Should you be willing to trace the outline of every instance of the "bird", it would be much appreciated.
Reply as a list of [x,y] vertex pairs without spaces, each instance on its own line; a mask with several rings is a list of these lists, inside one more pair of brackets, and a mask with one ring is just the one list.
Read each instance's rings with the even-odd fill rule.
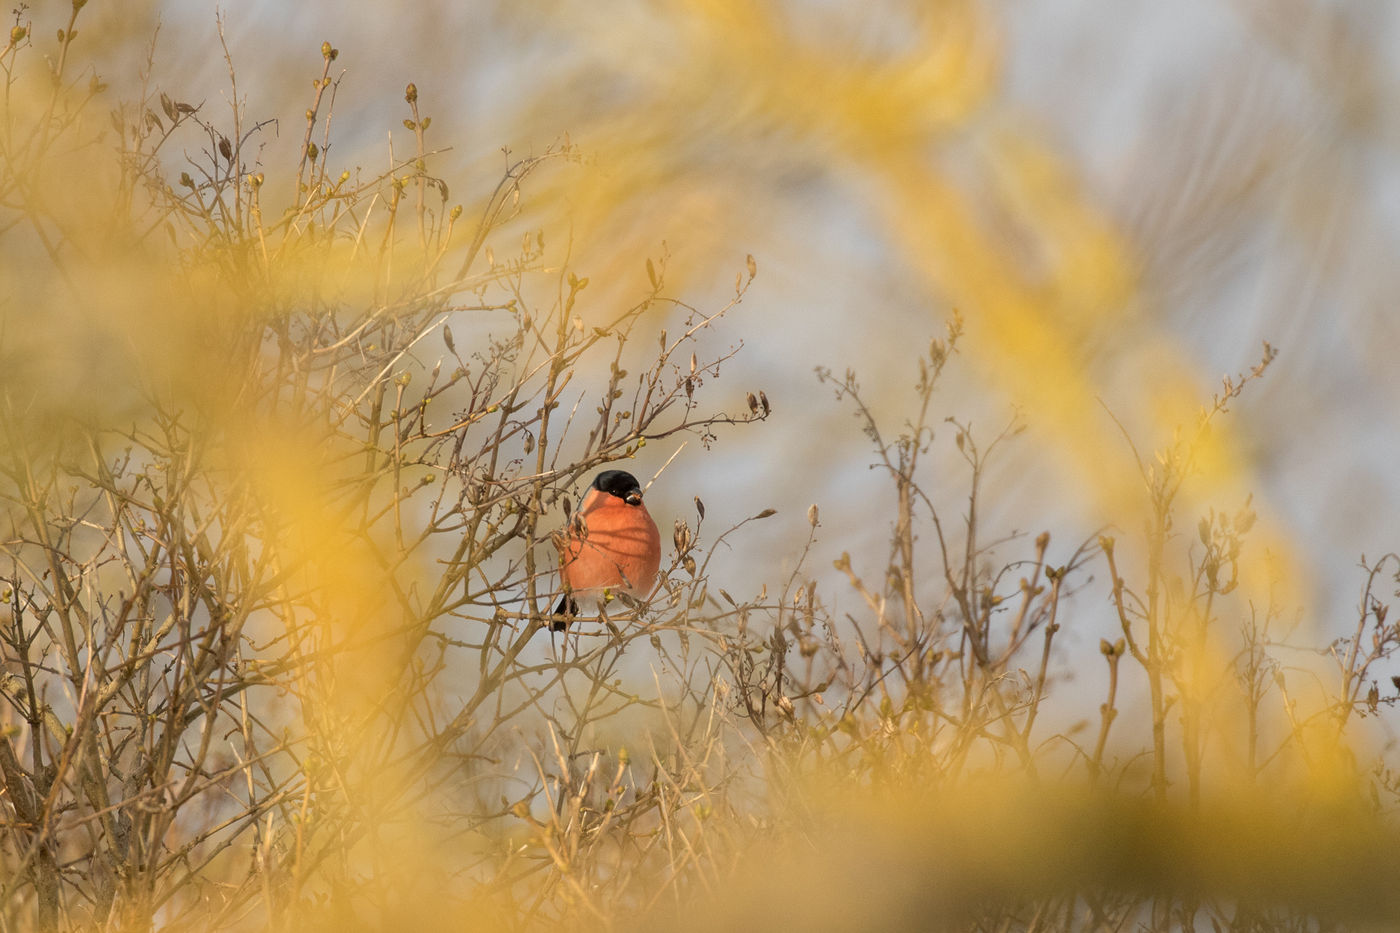
[[661,543],[658,528],[645,506],[641,487],[634,475],[622,470],[604,470],[596,476],[568,528],[555,538],[564,592],[555,611],[550,630],[563,631],[568,627],[568,619],[578,614],[580,599],[602,601],[605,592],[624,593],[637,598],[645,597],[653,585],[660,565]]

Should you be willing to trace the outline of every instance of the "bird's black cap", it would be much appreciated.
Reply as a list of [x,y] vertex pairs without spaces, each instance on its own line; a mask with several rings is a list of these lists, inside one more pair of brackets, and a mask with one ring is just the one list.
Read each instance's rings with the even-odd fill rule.
[[593,488],[620,498],[634,505],[641,502],[641,487],[637,479],[631,473],[621,470],[607,470],[598,474],[593,483]]

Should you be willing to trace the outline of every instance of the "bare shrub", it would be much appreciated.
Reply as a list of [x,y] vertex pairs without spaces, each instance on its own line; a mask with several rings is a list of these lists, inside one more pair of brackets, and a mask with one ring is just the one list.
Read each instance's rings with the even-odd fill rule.
[[[636,257],[636,282],[594,282],[530,205],[537,179],[565,187],[577,153],[567,143],[523,158],[506,152],[500,184],[472,207],[455,204],[437,165],[426,92],[404,89],[412,151],[373,177],[334,167],[335,48],[323,45],[298,153],[288,165],[262,164],[265,122],[248,122],[230,60],[229,112],[154,88],[98,120],[101,80],[72,77],[76,2],[50,59],[37,56],[23,10],[0,57],[11,105],[0,138],[0,233],[6,286],[0,405],[0,805],[5,929],[148,928],[773,926],[1010,929],[1317,929],[1372,922],[1399,908],[1383,883],[1398,842],[1390,815],[1399,785],[1386,750],[1368,751],[1400,633],[1390,616],[1400,558],[1369,561],[1354,632],[1319,651],[1292,640],[1284,606],[1242,601],[1235,585],[1256,517],[1248,500],[1186,519],[1184,498],[1212,424],[1274,355],[1226,386],[1195,424],[1139,460],[1144,512],[1071,545],[986,527],[986,466],[1022,434],[1017,422],[987,438],[939,407],[939,378],[965,339],[960,317],[914,362],[913,419],[897,427],[865,399],[856,373],[816,375],[857,418],[894,502],[887,553],[814,566],[823,522],[816,504],[788,576],[736,596],[715,557],[771,509],[714,532],[703,502],[674,525],[660,583],[646,604],[620,602],[552,637],[553,534],[595,470],[685,437],[693,454],[774,413],[764,388],[723,383],[720,372],[740,349],[729,319],[758,273],[750,257],[724,302],[693,306],[667,288],[668,255]],[[1079,645],[1096,643],[1107,693],[1077,729],[1070,625]],[[962,465],[936,481],[966,494],[956,519],[935,503],[931,461]]]

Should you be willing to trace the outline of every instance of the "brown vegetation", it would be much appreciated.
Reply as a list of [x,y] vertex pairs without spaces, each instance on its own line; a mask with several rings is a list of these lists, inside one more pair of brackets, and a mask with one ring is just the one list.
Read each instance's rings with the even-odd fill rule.
[[[617,283],[583,315],[597,289],[527,211],[534,176],[566,184],[572,148],[508,160],[499,186],[472,209],[455,206],[433,168],[430,123],[411,84],[404,99],[415,150],[378,177],[341,172],[329,159],[334,47],[325,45],[296,164],[258,165],[261,125],[153,90],[100,121],[101,81],[72,78],[77,2],[52,55],[41,60],[22,15],[0,54],[9,99],[0,154],[0,241],[6,254],[0,412],[0,893],[3,930],[195,928],[662,928],[1311,929],[1376,923],[1400,911],[1386,878],[1400,845],[1390,814],[1400,784],[1360,723],[1396,699],[1387,676],[1400,631],[1389,617],[1400,557],[1368,563],[1354,633],[1313,654],[1289,644],[1282,606],[1238,598],[1239,567],[1255,518],[1248,503],[1187,517],[1178,498],[1212,429],[1273,350],[1157,451],[1135,450],[1148,522],[1069,544],[984,527],[981,484],[988,462],[1018,429],[983,438],[942,408],[938,379],[966,339],[958,316],[919,360],[913,421],[893,426],[864,397],[855,373],[818,375],[858,417],[895,502],[887,560],[841,557],[837,585],[807,564],[822,524],[814,505],[796,569],[752,595],[730,593],[712,560],[768,511],[714,531],[701,501],[679,521],[653,598],[551,637],[546,613],[557,594],[549,539],[594,471],[670,436],[696,437],[690,457],[776,416],[762,388],[720,381],[743,324],[731,318],[758,272],[751,259],[718,307],[694,307],[668,290],[665,253],[640,259],[636,293]],[[936,444],[962,456],[966,509],[952,518],[933,504],[927,460]],[[1122,631],[1093,657],[1064,657],[1056,640],[1072,616],[1106,611]],[[1048,704],[1053,686],[1096,664],[1109,685],[1084,715]]]

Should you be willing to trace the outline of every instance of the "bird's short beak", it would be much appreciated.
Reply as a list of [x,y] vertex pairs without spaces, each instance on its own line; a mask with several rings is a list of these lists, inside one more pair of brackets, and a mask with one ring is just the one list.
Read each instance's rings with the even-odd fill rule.
[[643,500],[642,495],[639,491],[634,490],[628,493],[625,497],[625,501],[630,505],[636,506],[641,504]]

